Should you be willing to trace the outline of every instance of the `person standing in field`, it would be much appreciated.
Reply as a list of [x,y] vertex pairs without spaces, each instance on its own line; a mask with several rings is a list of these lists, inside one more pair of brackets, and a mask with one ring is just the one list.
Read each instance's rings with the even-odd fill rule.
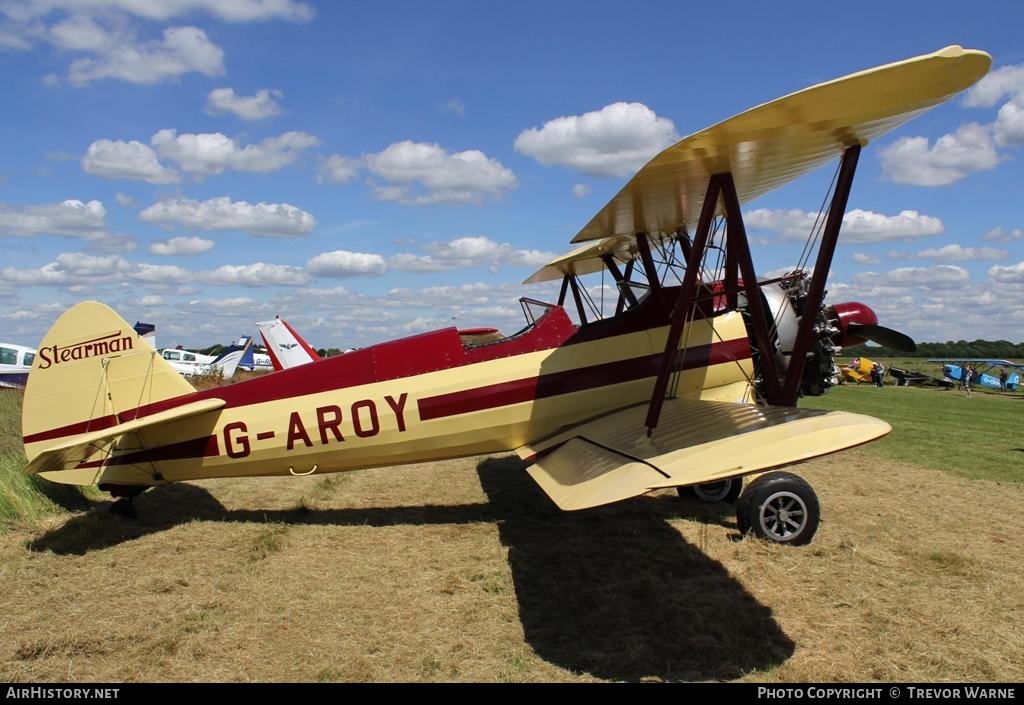
[[963,367],[963,382],[967,397],[971,397],[971,392],[970,387],[974,377],[975,371],[973,365]]

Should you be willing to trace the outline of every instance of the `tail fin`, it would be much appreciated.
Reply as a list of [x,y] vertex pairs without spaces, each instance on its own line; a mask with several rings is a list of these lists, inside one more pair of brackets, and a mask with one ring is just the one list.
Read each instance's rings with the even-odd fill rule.
[[238,364],[238,367],[247,371],[254,371],[256,366],[255,359],[253,340],[251,337],[244,337],[239,339],[239,344],[244,340],[244,352]]
[[245,338],[244,345],[235,344],[226,349],[215,359],[210,363],[210,367],[215,371],[219,371],[222,378],[226,380],[232,378],[237,368],[242,366],[247,354],[251,360],[252,354],[251,350],[252,342],[252,338]]
[[103,429],[134,418],[141,407],[194,392],[194,388],[179,374],[148,344],[144,344],[131,325],[110,308],[97,302],[83,302],[65,311],[52,326],[40,344],[24,395],[22,425],[26,456],[30,461],[48,448],[66,442],[74,436]]
[[280,318],[276,318],[272,321],[260,322],[257,326],[263,339],[275,370],[285,369],[302,365],[319,360],[319,355],[297,334],[293,328]]

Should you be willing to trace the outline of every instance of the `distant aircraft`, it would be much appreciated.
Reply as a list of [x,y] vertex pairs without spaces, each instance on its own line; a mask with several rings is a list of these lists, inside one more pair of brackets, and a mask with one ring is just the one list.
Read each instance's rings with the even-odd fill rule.
[[[862,146],[976,83],[991,67],[987,53],[953,47],[816,85],[747,111],[679,141],[650,160],[572,240],[584,245],[550,262],[530,280],[562,279],[557,304],[522,298],[526,327],[495,342],[467,343],[453,327],[380,344],[239,383],[199,392],[148,348],[117,313],[98,302],[80,302],[60,316],[43,339],[23,400],[23,432],[28,472],[61,483],[96,485],[119,499],[112,509],[131,514],[130,499],[152,486],[204,478],[324,473],[511,451],[532,464],[527,472],[562,510],[587,509],[661,489],[703,486],[712,498],[735,499],[738,528],[772,541],[801,545],[811,540],[821,519],[818,498],[808,483],[790,472],[764,472],[869,442],[892,430],[885,421],[855,413],[794,408],[799,396],[824,393],[834,381],[837,348],[864,337],[885,336],[872,312],[824,305],[825,287]],[[818,246],[816,259],[781,278],[762,280],[756,274],[743,221],[742,204],[838,158],[837,177],[821,230],[808,235]],[[619,287],[615,314],[594,320],[577,275],[606,270]],[[570,290],[580,324],[574,323],[565,309]],[[760,474],[739,493],[744,476]]]
[[28,375],[37,351],[33,348],[9,343],[0,343],[0,388],[24,388],[27,382]]
[[240,362],[252,346],[252,338],[244,338],[244,345],[234,344],[223,350],[220,355],[215,356],[207,355],[177,348],[160,350],[161,357],[175,370],[183,376],[200,376],[218,374],[224,379],[230,379],[234,374]]
[[238,364],[238,368],[250,372],[270,372],[274,370],[270,356],[265,352],[259,352],[254,344],[250,345],[251,338],[247,336],[242,336],[233,344],[245,348],[243,355]]
[[952,384],[961,384],[964,377],[964,369],[970,365],[975,365],[976,376],[972,382],[972,386],[981,386],[1001,391],[1000,374],[995,368],[1007,369],[1006,391],[1016,391],[1020,383],[1020,377],[1017,371],[1024,369],[1024,365],[1001,359],[981,358],[968,359],[960,358],[936,358],[927,360],[933,363],[942,363],[944,377]]
[[321,359],[314,349],[283,319],[278,317],[273,320],[256,323],[257,327],[263,340],[273,368],[278,371],[295,367],[317,361]]
[[912,386],[935,386],[947,389],[954,386],[955,382],[947,378],[934,376],[900,367],[891,366],[888,371],[889,375],[896,380],[896,385],[905,387]]
[[876,383],[872,376],[872,371],[876,363],[872,360],[864,356],[852,359],[851,363],[840,369],[843,381],[848,383],[851,382],[859,384],[864,383]]

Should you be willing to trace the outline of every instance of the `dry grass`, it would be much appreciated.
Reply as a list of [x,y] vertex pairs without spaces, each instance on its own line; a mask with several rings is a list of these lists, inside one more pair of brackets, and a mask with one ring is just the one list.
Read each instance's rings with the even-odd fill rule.
[[11,681],[513,681],[610,680],[1019,681],[1024,679],[1024,524],[1021,487],[959,478],[854,452],[799,468],[821,494],[825,520],[814,542],[802,550],[736,538],[734,518],[724,510],[660,494],[581,514],[559,514],[512,458],[475,459],[311,478],[224,480],[165,488],[140,497],[138,521],[118,519],[101,510],[56,518],[0,535],[0,593],[5,596],[0,645],[0,679]]

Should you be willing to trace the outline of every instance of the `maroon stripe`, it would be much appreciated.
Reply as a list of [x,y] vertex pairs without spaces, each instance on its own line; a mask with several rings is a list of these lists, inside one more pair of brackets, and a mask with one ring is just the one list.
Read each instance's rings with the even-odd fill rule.
[[[550,349],[598,338],[609,340],[628,331],[629,326],[650,325],[651,321],[636,314],[576,329],[562,307],[553,307],[526,331],[492,344],[468,348],[463,346],[454,327],[383,343],[356,351],[223,387],[187,394],[123,412],[117,417],[111,415],[27,435],[22,439],[28,444],[111,428],[119,423],[145,417],[192,402],[212,398],[224,399],[226,409],[355,387],[370,383],[396,380],[499,358]],[[750,356],[745,341],[740,341],[734,360]],[[528,389],[517,392],[527,399],[536,398],[536,392]],[[602,378],[589,385],[609,384],[606,378]],[[639,314],[656,302],[642,304]],[[526,380],[511,384],[521,387]],[[556,390],[542,393],[564,393]],[[654,375],[654,371],[639,376]]]
[[90,461],[78,464],[75,469],[119,465],[134,465],[164,461],[216,456],[219,452],[219,444],[216,434],[192,439],[151,449],[136,451],[119,456]]
[[363,349],[226,386],[188,394],[122,412],[118,418],[109,415],[24,436],[23,442],[27,444],[110,428],[122,422],[141,418],[191,402],[211,398],[221,398],[231,408],[360,386],[365,384],[399,379],[470,364],[488,359],[558,347],[576,330],[562,308],[555,308],[542,318],[526,334],[471,350],[475,356],[486,350],[487,355],[478,359],[469,355],[454,327],[379,344]]
[[[661,354],[656,354],[506,382],[420,399],[418,403],[420,418],[425,421],[570,393],[655,376],[658,371]],[[677,356],[674,371],[693,369],[750,358],[750,348],[747,340],[742,338],[688,349],[683,356]]]

